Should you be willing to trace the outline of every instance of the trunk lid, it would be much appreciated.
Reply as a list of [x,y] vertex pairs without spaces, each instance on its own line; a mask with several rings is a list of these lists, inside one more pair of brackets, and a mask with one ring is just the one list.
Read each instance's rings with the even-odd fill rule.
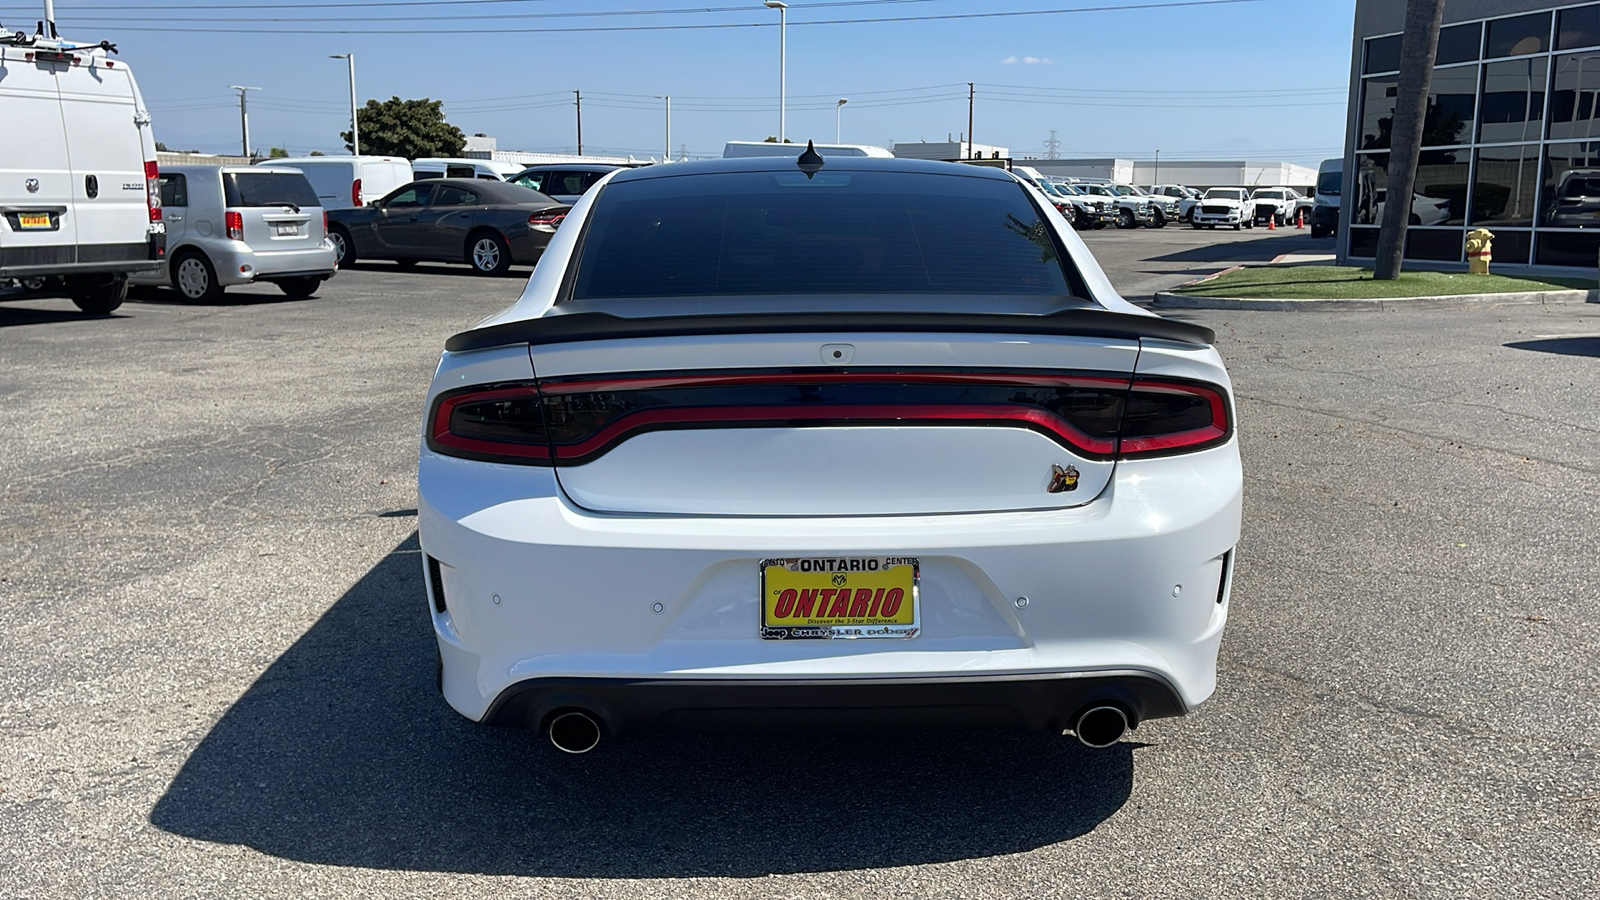
[[325,237],[321,202],[303,173],[293,171],[254,168],[247,170],[225,170],[222,175],[226,208],[241,215],[244,240],[256,253],[313,249],[321,245]]
[[1085,504],[1101,494],[1115,469],[1115,436],[1139,348],[1138,339],[1049,335],[847,333],[712,335],[535,344],[530,349],[561,487],[578,506],[601,512],[659,515],[767,516],[906,515],[1065,508]]

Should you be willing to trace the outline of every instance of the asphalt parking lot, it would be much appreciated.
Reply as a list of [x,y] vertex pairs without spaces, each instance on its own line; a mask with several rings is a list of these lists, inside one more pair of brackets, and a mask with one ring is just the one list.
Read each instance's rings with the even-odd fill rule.
[[[1247,485],[1243,536],[1217,694],[1190,718],[1149,722],[1112,750],[1090,752],[1069,737],[989,733],[848,737],[691,736],[611,742],[581,759],[562,756],[536,735],[472,726],[437,698],[415,535],[414,467],[422,397],[443,339],[513,300],[522,280],[474,278],[464,267],[367,265],[341,274],[310,301],[287,301],[272,287],[232,291],[219,306],[141,299],[98,321],[57,300],[0,304],[0,556],[0,897],[1128,897],[1580,897],[1600,888],[1600,515],[1600,304],[1351,313],[1192,312],[1215,329],[1235,383]],[[1240,261],[1329,247],[1293,231],[1228,233],[1171,229],[1086,236],[1114,281],[1131,299]]]

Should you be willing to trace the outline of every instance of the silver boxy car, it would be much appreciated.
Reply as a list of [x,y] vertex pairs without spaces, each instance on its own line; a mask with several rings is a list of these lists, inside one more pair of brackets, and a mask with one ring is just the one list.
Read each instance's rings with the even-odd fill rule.
[[327,238],[326,216],[311,185],[299,170],[259,168],[253,166],[172,166],[159,172],[159,187],[167,230],[167,264],[163,269],[131,278],[133,284],[171,286],[189,301],[210,302],[219,299],[226,287],[261,282],[275,283],[289,297],[300,299],[311,296],[322,282],[336,274],[336,255]]

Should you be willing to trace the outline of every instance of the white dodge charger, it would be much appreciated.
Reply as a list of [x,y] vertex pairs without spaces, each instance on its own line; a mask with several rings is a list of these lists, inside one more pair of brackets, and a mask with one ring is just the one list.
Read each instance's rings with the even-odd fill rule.
[[449,340],[429,391],[419,467],[420,541],[444,698],[470,720],[544,730],[560,749],[583,753],[607,735],[718,727],[966,726],[1072,730],[1088,745],[1107,746],[1145,719],[1184,715],[1212,694],[1240,523],[1241,473],[1229,380],[1209,329],[1148,314],[1118,296],[1081,241],[1046,199],[1002,170],[943,163],[816,156],[734,159],[616,171],[572,208],[516,305]]

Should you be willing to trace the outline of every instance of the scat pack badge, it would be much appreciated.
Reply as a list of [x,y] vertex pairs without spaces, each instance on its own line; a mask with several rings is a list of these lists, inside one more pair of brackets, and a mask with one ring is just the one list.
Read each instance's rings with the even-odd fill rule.
[[1063,466],[1053,464],[1048,492],[1053,493],[1070,492],[1076,490],[1079,480],[1079,471],[1073,466]]

